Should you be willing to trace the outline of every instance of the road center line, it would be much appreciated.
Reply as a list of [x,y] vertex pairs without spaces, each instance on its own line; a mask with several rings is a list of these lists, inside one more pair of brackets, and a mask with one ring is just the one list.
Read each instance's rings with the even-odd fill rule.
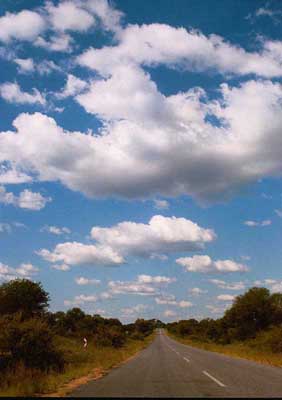
[[203,373],[216,383],[220,386],[223,387],[227,386],[225,385],[217,379],[215,378],[207,372],[205,371],[203,371]]
[[190,360],[188,358],[184,357],[183,358],[186,362],[190,362]]

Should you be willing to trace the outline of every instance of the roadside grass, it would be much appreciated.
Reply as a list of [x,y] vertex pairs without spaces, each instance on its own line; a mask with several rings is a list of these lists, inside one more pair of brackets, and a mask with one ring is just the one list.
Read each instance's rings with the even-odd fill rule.
[[90,342],[86,350],[82,346],[82,342],[72,338],[56,337],[57,347],[63,352],[66,363],[64,371],[61,373],[52,372],[44,373],[34,370],[27,369],[22,365],[18,365],[16,369],[12,372],[2,374],[0,384],[0,396],[20,396],[47,395],[51,393],[52,395],[63,396],[69,392],[68,384],[77,378],[86,377],[85,382],[81,381],[81,383],[85,383],[90,377],[94,378],[102,375],[111,368],[120,364],[130,358],[149,345],[154,337],[154,333],[143,340],[128,340],[124,347],[116,349],[112,347],[97,347]]
[[203,341],[198,340],[189,338],[184,338],[171,333],[167,331],[168,336],[177,341],[184,344],[203,349],[204,350],[216,352],[231,356],[238,358],[246,359],[273,366],[282,367],[282,352],[273,352],[266,346],[264,346],[264,339],[265,333],[263,333],[256,338],[243,342],[235,342],[231,344],[226,344],[226,345]]

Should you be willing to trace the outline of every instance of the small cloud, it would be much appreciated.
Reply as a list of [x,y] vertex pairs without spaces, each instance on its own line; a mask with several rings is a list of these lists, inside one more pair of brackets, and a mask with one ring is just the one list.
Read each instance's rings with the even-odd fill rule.
[[100,280],[94,279],[90,279],[83,277],[77,277],[76,279],[75,277],[75,282],[79,285],[98,285],[102,282]]
[[157,209],[165,210],[169,208],[169,206],[170,206],[168,201],[166,200],[161,200],[155,199],[154,202],[154,207]]
[[218,300],[223,301],[233,301],[235,298],[235,296],[227,294],[221,294],[223,295],[218,295],[217,298]]
[[164,316],[167,317],[174,317],[178,314],[174,311],[172,310],[165,310],[163,313]]
[[70,269],[70,268],[67,264],[63,264],[59,265],[60,264],[54,264],[56,265],[51,265],[51,268],[54,269],[62,271],[69,271]]
[[282,218],[282,210],[280,209],[275,209],[274,211],[278,217]]
[[60,227],[44,225],[40,230],[40,232],[47,232],[56,235],[70,234],[71,232],[71,230],[69,228],[65,227]]
[[189,289],[189,292],[194,296],[199,296],[201,294],[207,293],[207,290],[204,290],[200,288],[196,287],[195,288]]
[[244,225],[251,227],[261,227],[268,226],[272,224],[272,221],[270,220],[257,221],[248,220],[244,222]]

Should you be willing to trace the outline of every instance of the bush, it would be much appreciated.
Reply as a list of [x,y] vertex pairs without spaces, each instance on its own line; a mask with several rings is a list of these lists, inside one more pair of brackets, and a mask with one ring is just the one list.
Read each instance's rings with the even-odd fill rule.
[[45,322],[36,318],[21,321],[21,315],[17,314],[12,316],[5,316],[0,319],[0,351],[10,357],[12,365],[15,365],[21,362],[28,368],[35,368],[44,371],[48,371],[49,369],[62,370],[64,365],[63,355],[55,348],[54,341],[54,336]]

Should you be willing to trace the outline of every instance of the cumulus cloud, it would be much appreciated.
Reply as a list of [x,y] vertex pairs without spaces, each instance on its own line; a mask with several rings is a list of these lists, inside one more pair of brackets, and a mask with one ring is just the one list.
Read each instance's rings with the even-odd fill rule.
[[209,256],[205,255],[195,255],[191,257],[183,257],[176,259],[176,263],[184,267],[185,270],[189,272],[214,273],[212,272],[244,272],[248,270],[247,266],[243,264],[236,262],[232,260],[221,260],[213,261]]
[[44,48],[45,49],[49,51],[62,52],[66,52],[68,53],[72,51],[73,40],[71,36],[68,34],[64,33],[60,33],[60,34],[51,35],[48,40],[42,37],[38,37],[34,43],[35,46]]
[[[279,150],[281,143],[280,129],[282,125],[281,108],[282,88],[280,84],[267,81],[250,81],[234,88],[223,85],[221,89],[222,99],[211,103],[201,102],[201,93],[195,91],[168,97],[161,95],[151,81],[141,74],[137,89],[133,81],[125,74],[121,81],[129,82],[132,87],[128,94],[120,93],[118,87],[113,94],[107,84],[103,93],[89,102],[89,106],[96,108],[96,112],[108,118],[120,118],[104,126],[102,135],[95,135],[64,131],[54,120],[39,113],[31,114],[20,114],[13,123],[16,132],[2,132],[0,136],[1,155],[0,160],[8,161],[40,180],[59,180],[70,189],[82,192],[91,197],[118,196],[129,198],[144,198],[162,194],[170,197],[187,194],[201,201],[211,201],[231,195],[242,186],[266,176],[280,176],[282,171],[282,164]],[[209,112],[223,121],[220,127],[213,126],[205,120]],[[71,162],[75,153],[76,163]],[[147,86],[143,83],[148,80]]]
[[46,249],[42,249],[37,252],[41,257],[48,261],[52,263],[62,262],[63,263],[71,266],[76,265],[86,264],[103,265],[118,265],[123,263],[124,261],[123,257],[118,254],[110,248],[106,247],[91,245],[85,245],[81,243],[75,242],[67,242],[56,245],[55,249],[51,252]]
[[0,40],[6,43],[13,39],[32,41],[44,30],[45,26],[45,22],[42,16],[35,12],[27,10],[24,10],[18,13],[11,13],[7,12],[5,15],[0,18]]
[[57,94],[57,98],[62,99],[66,98],[67,97],[76,95],[83,91],[87,86],[87,83],[84,81],[71,74],[67,74],[67,80],[65,86],[62,91]]
[[[91,237],[96,240],[96,243],[90,245],[77,242],[69,242],[58,244],[52,252],[46,249],[39,250],[39,254],[48,261],[55,263],[60,261],[69,265],[90,264],[107,264],[118,265],[126,262],[126,256],[152,257],[156,257],[156,254],[169,253],[181,251],[190,251],[203,248],[205,244],[214,240],[216,236],[213,230],[203,228],[188,219],[172,217],[164,217],[160,215],[156,215],[150,219],[149,224],[138,223],[125,221],[111,227],[106,228],[102,227],[94,227],[91,231]],[[140,275],[140,279],[149,279],[148,275]]]
[[220,294],[222,295],[218,295],[217,298],[218,300],[223,301],[233,301],[235,298],[235,296],[227,294]]
[[0,85],[0,96],[5,100],[10,103],[23,104],[34,104],[38,103],[39,104],[44,105],[46,104],[46,100],[44,96],[35,88],[33,88],[31,93],[22,91],[20,87],[17,83],[16,83],[7,82]]
[[188,70],[196,71],[215,70],[222,73],[232,73],[240,75],[244,75],[252,73],[266,77],[281,76],[282,70],[280,59],[271,51],[263,46],[260,52],[248,52],[238,46],[234,46],[226,41],[220,36],[214,34],[207,36],[196,30],[187,30],[183,28],[177,28],[163,24],[154,23],[147,25],[131,25],[120,31],[118,36],[119,42],[116,46],[110,46],[99,49],[89,49],[78,58],[79,63],[95,70],[102,74],[112,73],[116,65],[134,64],[148,66],[163,64],[173,68],[178,67]]
[[162,276],[138,275],[137,279],[133,281],[109,281],[108,285],[110,293],[114,295],[117,294],[131,294],[143,296],[157,296],[160,292],[160,288],[165,287],[176,280],[173,278]]
[[246,225],[250,227],[256,227],[260,226],[261,227],[268,226],[272,224],[272,221],[270,220],[264,220],[260,222],[258,221],[257,221],[248,220],[244,222],[244,225]]
[[214,284],[218,287],[223,289],[234,290],[244,290],[246,287],[245,283],[241,281],[239,282],[234,282],[232,283],[223,281],[223,280],[214,279],[210,279],[210,282]]
[[281,218],[282,218],[282,210],[280,209],[275,209],[274,211],[277,216]]
[[23,59],[17,58],[13,61],[18,65],[19,69],[19,72],[23,73],[27,73],[32,72],[36,69],[35,68],[34,64],[33,59],[29,58]]
[[116,249],[122,254],[131,254],[145,256],[156,253],[167,253],[181,251],[189,251],[203,248],[205,244],[214,240],[216,236],[213,230],[203,228],[191,221],[185,218],[167,217],[159,215],[154,215],[150,220],[148,224],[138,223],[125,221],[109,228],[96,227],[92,228],[91,233],[92,238],[98,241],[102,245]]
[[71,232],[70,228],[64,227],[51,226],[46,225],[42,227],[40,231],[43,232],[48,232],[52,234],[57,235],[70,234]]
[[165,210],[169,208],[169,202],[167,200],[155,199],[154,202],[154,207],[157,209],[161,210]]
[[19,278],[23,278],[30,279],[35,275],[37,274],[39,270],[37,267],[30,263],[23,263],[18,266],[19,267],[13,268],[0,262],[0,280],[8,281]]
[[11,192],[7,192],[3,186],[0,186],[0,203],[7,205],[12,205],[20,208],[38,211],[46,206],[47,202],[51,201],[51,198],[48,198],[41,195],[41,193],[35,192],[29,191],[31,190],[26,189],[20,192],[18,196],[15,195]]
[[98,285],[102,282],[99,280],[95,279],[91,279],[83,277],[77,277],[76,279],[75,277],[75,282],[79,285]]
[[18,222],[14,222],[8,223],[0,222],[0,233],[11,233],[14,229],[15,228],[26,228],[25,224]]
[[60,271],[64,271],[65,272],[70,270],[70,266],[69,266],[66,264],[54,264],[50,266],[52,267],[50,268],[55,269]]
[[175,311],[167,309],[167,311],[166,309],[163,313],[164,317],[169,317],[167,318],[171,317],[175,317],[177,314]]
[[126,317],[130,316],[141,315],[147,310],[149,306],[147,305],[141,304],[137,304],[137,305],[130,307],[126,307],[121,309],[122,315]]
[[207,293],[207,290],[204,290],[200,288],[196,287],[195,287],[191,289],[189,289],[189,292],[194,296],[199,296],[201,294]]
[[177,301],[174,295],[166,294],[160,294],[162,295],[155,298],[155,302],[159,305],[167,305],[176,306],[182,308],[186,308],[191,307],[194,305],[189,301],[183,300]]
[[49,14],[49,19],[54,28],[55,29],[61,31],[71,30],[73,31],[84,32],[88,30],[94,23],[94,19],[92,15],[78,6],[78,3],[70,1],[64,1],[55,6],[50,2],[47,2],[46,9]]
[[93,303],[97,302],[98,298],[96,295],[86,295],[83,294],[75,296],[73,300],[64,300],[64,305],[67,306],[78,306],[82,305],[86,303]]
[[254,285],[257,286],[262,286],[267,287],[269,288],[271,292],[277,293],[278,292],[282,292],[282,280],[272,279],[267,278],[269,279],[258,280],[254,281]]

